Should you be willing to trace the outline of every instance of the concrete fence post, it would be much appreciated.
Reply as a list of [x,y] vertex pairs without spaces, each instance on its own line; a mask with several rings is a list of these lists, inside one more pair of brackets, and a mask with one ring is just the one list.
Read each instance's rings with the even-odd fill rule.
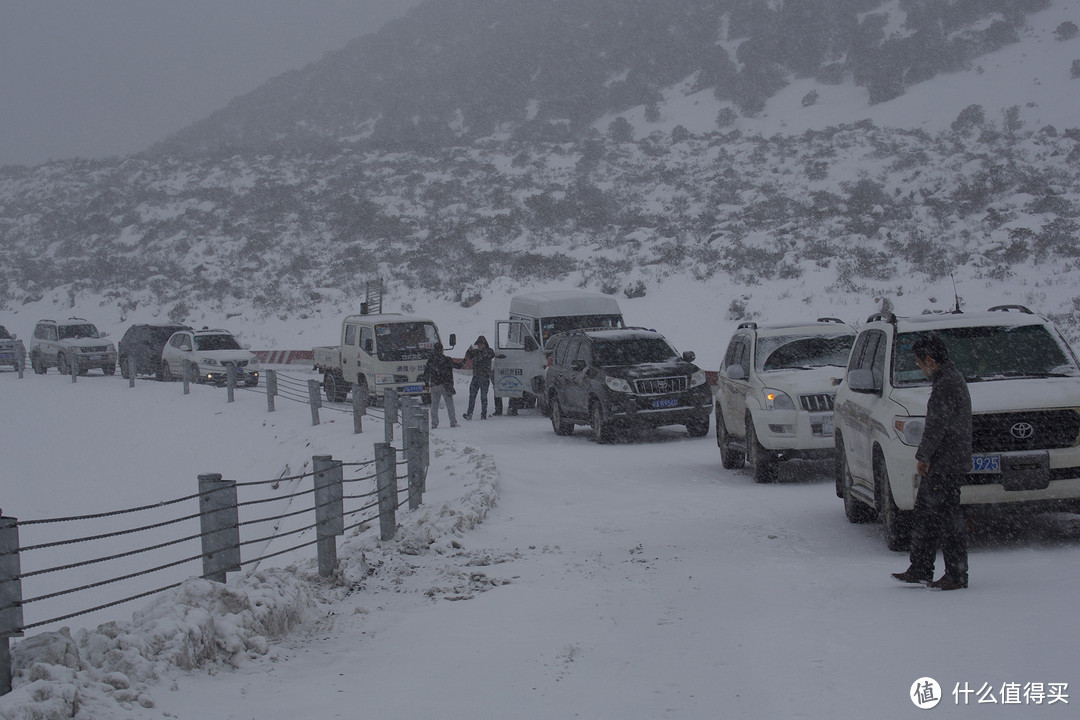
[[275,398],[277,394],[277,370],[266,370],[266,388],[268,412],[275,412]]
[[366,413],[368,400],[366,391],[361,391],[361,385],[355,382],[352,386],[352,398],[354,425],[354,434],[358,434],[362,433],[362,418]]
[[134,388],[136,381],[136,374],[137,364],[135,355],[131,355],[126,359],[127,363],[129,388]]
[[230,403],[234,402],[237,377],[237,371],[235,365],[231,364],[226,365],[226,376],[227,402]]
[[384,541],[393,539],[396,532],[396,516],[397,494],[396,469],[396,450],[388,443],[378,443],[374,445],[380,525],[380,539]]
[[420,428],[415,426],[410,426],[403,431],[408,441],[406,450],[408,485],[408,498],[410,510],[416,510],[422,503],[422,484],[423,474],[422,461],[420,456],[422,448],[422,432]]
[[386,388],[383,397],[384,413],[385,443],[392,443],[394,438],[394,432],[393,427],[398,418],[398,397],[396,391],[391,388]]
[[12,680],[12,669],[9,638],[23,636],[22,592],[19,549],[18,526],[16,518],[4,517],[0,513],[0,696],[11,692]]
[[321,406],[321,402],[319,390],[319,381],[311,379],[307,381],[309,402],[311,413],[313,426],[320,424],[319,409]]
[[190,384],[194,373],[193,371],[194,365],[189,361],[184,361],[181,368],[182,372],[183,394],[186,395],[190,394]]
[[419,426],[421,447],[420,452],[420,457],[422,468],[420,483],[420,489],[421,493],[426,493],[426,479],[430,462],[430,409],[422,409],[420,417],[421,421]]
[[319,572],[320,577],[330,577],[337,566],[336,536],[344,533],[343,484],[343,467],[340,461],[334,461],[331,455],[313,456],[317,544]]
[[78,359],[80,355],[76,352],[71,352],[71,358],[70,367],[71,381],[73,384],[77,382],[78,369],[79,363]]
[[220,474],[198,475],[200,503],[200,517],[203,558],[203,576],[210,580],[222,583],[226,582],[226,571],[239,571],[241,561],[237,490],[235,481],[223,480]]

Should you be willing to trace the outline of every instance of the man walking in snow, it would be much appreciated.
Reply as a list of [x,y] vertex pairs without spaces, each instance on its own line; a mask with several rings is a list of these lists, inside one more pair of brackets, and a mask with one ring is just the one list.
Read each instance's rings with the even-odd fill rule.
[[[930,588],[952,590],[968,587],[968,562],[966,542],[966,520],[960,504],[961,485],[972,464],[972,418],[970,397],[965,378],[949,358],[947,348],[938,333],[930,333],[919,338],[912,349],[919,367],[932,381],[922,438],[916,454],[917,470],[920,480],[915,501],[909,567],[905,572],[892,574],[899,581],[913,583],[928,582]],[[932,581],[936,556],[940,546],[946,571],[938,581]]]

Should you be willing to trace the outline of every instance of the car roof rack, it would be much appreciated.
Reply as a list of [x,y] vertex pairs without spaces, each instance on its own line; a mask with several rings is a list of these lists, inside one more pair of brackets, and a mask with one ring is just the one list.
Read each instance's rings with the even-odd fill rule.
[[895,314],[888,312],[882,312],[878,313],[874,313],[867,318],[867,323],[876,322],[885,322],[896,325],[897,321]]
[[740,323],[737,327],[737,329],[746,329],[757,330],[757,323],[753,321],[747,321]]
[[820,317],[816,319],[816,322],[825,323],[830,323],[845,324],[841,319],[833,317]]
[[1018,304],[1004,304],[991,307],[987,311],[992,312],[998,311],[1001,312],[1021,312],[1021,313],[1034,315],[1034,312],[1026,306]]

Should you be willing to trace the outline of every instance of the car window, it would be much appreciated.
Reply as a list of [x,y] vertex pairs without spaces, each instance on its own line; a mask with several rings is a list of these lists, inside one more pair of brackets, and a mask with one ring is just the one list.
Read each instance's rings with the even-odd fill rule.
[[82,324],[65,325],[59,326],[59,339],[63,340],[65,339],[98,338],[98,332],[96,328],[93,324],[86,323]]
[[848,372],[858,369],[869,338],[869,332],[864,332],[857,337],[851,352],[847,368]]
[[748,336],[744,336],[740,343],[739,350],[736,362],[743,367],[745,373],[749,373],[751,368],[750,351],[750,339]]
[[579,340],[574,358],[574,362],[583,362],[587,366],[591,364],[593,352],[589,342]]
[[743,335],[735,335],[732,339],[725,354],[722,370],[737,363],[743,342]]
[[766,337],[759,338],[756,359],[758,372],[788,369],[806,369],[816,367],[831,366],[844,367],[848,360],[854,338],[854,334],[845,333],[832,335],[793,335]]
[[360,343],[359,347],[367,352],[367,348],[370,343],[373,347],[374,339],[374,333],[372,327],[368,326],[361,326],[360,331]]
[[358,337],[357,326],[349,324],[350,325],[346,325],[344,343],[347,346],[355,346]]
[[184,347],[188,342],[188,336],[185,334],[175,334],[169,342],[169,345],[179,349]]
[[644,363],[657,363],[668,362],[677,358],[677,352],[662,338],[656,338],[642,338],[596,341],[594,345],[595,361],[598,366],[606,366],[634,365]]
[[224,333],[195,336],[195,341],[194,349],[200,351],[237,350],[242,348],[237,341],[232,335]]
[[883,387],[884,383],[884,369],[886,358],[886,353],[887,339],[884,333],[880,331],[872,331],[872,335],[876,336],[877,341],[870,359],[870,369],[875,387]]
[[553,365],[566,365],[567,363],[568,350],[571,342],[566,340],[556,341],[556,347],[554,348],[553,361]]
[[0,339],[11,339],[11,335],[8,332],[4,326],[0,326]]

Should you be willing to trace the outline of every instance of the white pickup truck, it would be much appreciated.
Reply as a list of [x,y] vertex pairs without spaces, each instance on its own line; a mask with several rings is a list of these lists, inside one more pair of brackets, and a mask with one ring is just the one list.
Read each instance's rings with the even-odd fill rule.
[[[425,318],[401,314],[388,313],[348,315],[342,322],[340,345],[313,347],[314,368],[323,374],[323,386],[327,399],[333,403],[346,400],[351,385],[355,383],[372,404],[376,404],[389,387],[402,396],[422,396],[429,402],[421,375],[440,338],[436,324]],[[448,349],[456,343],[455,335],[450,335]]]

